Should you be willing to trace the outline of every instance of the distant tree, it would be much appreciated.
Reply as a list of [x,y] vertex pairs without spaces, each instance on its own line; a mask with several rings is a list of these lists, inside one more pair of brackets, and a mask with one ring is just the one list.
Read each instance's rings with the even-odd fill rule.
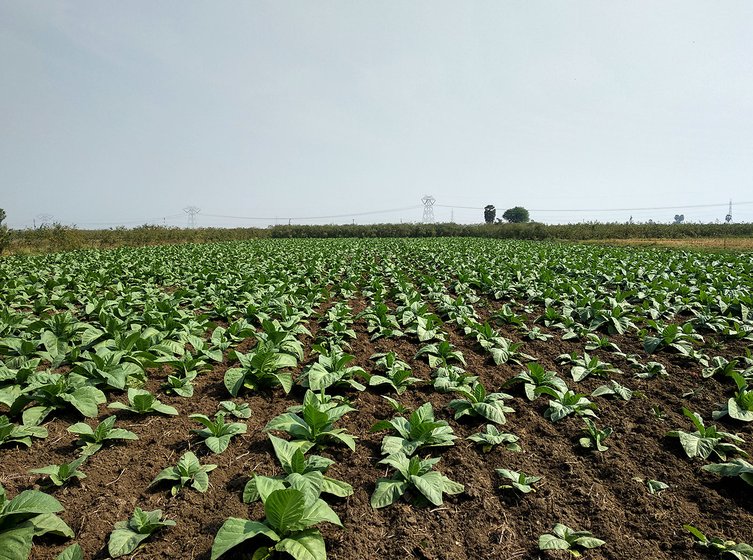
[[6,225],[3,224],[6,216],[4,209],[0,208],[0,255],[6,249],[9,243],[10,234]]
[[674,215],[674,224],[680,224],[684,223],[684,214]]
[[508,209],[504,212],[502,217],[508,222],[513,223],[525,223],[529,221],[529,212],[525,208],[518,206]]
[[496,216],[496,210],[495,206],[490,204],[490,205],[485,206],[484,211],[484,219],[486,224],[490,224],[494,223]]

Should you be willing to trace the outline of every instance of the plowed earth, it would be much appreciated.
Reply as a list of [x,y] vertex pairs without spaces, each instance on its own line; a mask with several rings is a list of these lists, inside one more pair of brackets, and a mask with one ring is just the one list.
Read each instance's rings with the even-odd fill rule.
[[[577,445],[584,422],[572,416],[554,424],[543,418],[547,397],[529,403],[520,385],[506,390],[515,397],[509,404],[515,409],[502,429],[520,437],[521,453],[496,448],[486,455],[465,437],[484,428],[481,420],[454,421],[446,405],[454,397],[432,390],[429,364],[413,357],[421,346],[412,338],[370,340],[360,319],[354,324],[358,336],[350,349],[356,364],[372,371],[371,354],[393,350],[427,383],[411,388],[398,399],[411,409],[431,401],[438,418],[447,420],[460,437],[454,447],[440,449],[441,460],[437,467],[448,477],[465,485],[465,493],[447,498],[442,507],[419,508],[403,502],[375,511],[368,503],[376,481],[387,473],[378,463],[382,433],[369,433],[373,422],[394,417],[393,409],[375,388],[348,394],[358,412],[348,414],[338,425],[359,438],[355,454],[344,448],[330,448],[319,452],[337,461],[327,475],[350,482],[355,492],[350,498],[329,500],[345,527],[322,526],[329,558],[341,560],[395,558],[458,559],[566,558],[568,553],[539,553],[536,540],[556,523],[593,532],[607,544],[584,554],[586,558],[635,559],[698,559],[716,556],[695,546],[682,524],[693,524],[709,534],[749,542],[753,539],[753,493],[740,479],[723,479],[700,470],[701,463],[687,458],[677,440],[665,436],[672,429],[694,430],[680,410],[685,405],[708,419],[717,404],[729,398],[729,385],[701,377],[701,366],[664,352],[647,357],[637,336],[611,337],[623,351],[663,363],[671,376],[646,380],[633,378],[629,363],[607,351],[592,352],[625,372],[613,378],[637,392],[630,402],[598,397],[598,425],[614,428],[606,453],[587,452]],[[148,388],[181,413],[176,417],[132,415],[118,410],[118,426],[134,431],[140,439],[104,448],[83,465],[87,478],[51,492],[66,507],[61,516],[74,530],[87,558],[107,558],[107,540],[115,522],[128,518],[137,504],[144,509],[159,508],[178,525],[161,531],[134,554],[136,558],[208,559],[215,532],[229,516],[262,520],[262,505],[243,505],[240,494],[251,473],[280,474],[264,427],[272,417],[301,402],[303,391],[297,385],[289,396],[279,390],[268,394],[243,392],[235,401],[248,403],[253,411],[246,434],[234,438],[226,452],[214,456],[188,431],[199,426],[187,417],[191,413],[215,414],[221,401],[230,397],[223,385],[224,371],[233,364],[223,363],[196,379],[193,399],[165,395],[159,388],[167,372],[152,372]],[[60,413],[46,424],[50,436],[27,448],[0,448],[0,480],[10,495],[34,486],[41,480],[27,469],[71,461],[76,455],[75,437],[65,429],[82,418]],[[166,486],[149,486],[150,481],[190,448],[203,462],[220,465],[210,475],[210,488],[204,495],[188,488],[171,498]],[[448,323],[443,326],[450,342],[464,353],[470,373],[476,374],[491,392],[524,368],[513,364],[496,365],[468,338]],[[554,363],[558,354],[583,350],[583,341],[561,341],[559,331],[549,341],[527,341],[522,350],[537,357],[544,368],[557,371],[572,389],[589,394],[605,380],[588,378],[576,385],[569,376],[569,367]],[[544,477],[536,492],[525,495],[497,488],[501,483],[494,469],[503,467]],[[52,559],[68,544],[54,537],[36,538],[32,559]],[[753,452],[751,427],[726,418],[719,422],[723,429],[745,437],[744,450]],[[746,351],[742,343],[725,343],[714,351],[729,359]],[[651,478],[667,483],[670,489],[652,496],[643,481]],[[479,301],[475,307],[485,316],[501,302]],[[311,339],[305,337],[306,359],[297,372],[317,357],[311,354]],[[365,302],[357,298],[348,302],[354,315],[364,308]],[[504,336],[520,341],[519,332],[502,326]],[[250,553],[239,550],[225,557],[250,558]],[[97,423],[114,412],[102,407]],[[307,324],[315,337],[319,325],[314,319]]]

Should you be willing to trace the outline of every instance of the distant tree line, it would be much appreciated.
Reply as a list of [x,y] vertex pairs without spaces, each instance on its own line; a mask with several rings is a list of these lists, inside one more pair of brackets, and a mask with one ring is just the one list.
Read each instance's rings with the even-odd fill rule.
[[35,229],[9,230],[3,225],[4,213],[0,209],[0,252],[4,249],[11,253],[34,253],[85,248],[103,248],[184,243],[199,243],[274,238],[369,238],[482,237],[508,239],[553,240],[583,240],[753,237],[753,223],[727,224],[705,224],[681,222],[670,224],[644,223],[607,223],[591,222],[562,225],[547,225],[535,222],[515,223],[490,223],[469,225],[450,223],[422,224],[418,223],[355,225],[280,225],[267,228],[199,228],[191,229],[146,225],[133,228],[120,228],[100,230],[87,230],[59,224],[46,225]]

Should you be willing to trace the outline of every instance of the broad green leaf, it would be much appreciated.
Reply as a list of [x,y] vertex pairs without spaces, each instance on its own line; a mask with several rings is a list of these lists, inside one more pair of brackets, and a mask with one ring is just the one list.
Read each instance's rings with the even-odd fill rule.
[[0,530],[0,560],[26,560],[30,555],[34,533],[32,524],[25,523],[9,530]]
[[305,531],[301,531],[284,539],[275,545],[274,549],[291,555],[296,560],[326,560],[326,550],[324,541],[318,530],[314,529],[310,529]]
[[15,514],[31,514],[56,513],[62,511],[63,508],[59,501],[54,497],[37,490],[25,490],[13,498],[7,505],[3,512],[3,516]]
[[57,556],[56,560],[84,560],[83,552],[79,544],[75,543],[76,544],[71,545],[64,550]]
[[225,521],[216,534],[211,550],[211,560],[215,560],[231,549],[247,540],[254,538],[258,535],[262,535],[275,542],[279,541],[280,539],[276,532],[263,523],[237,518],[230,517]]
[[280,531],[284,534],[292,527],[296,527],[304,515],[306,507],[306,501],[303,493],[294,489],[281,489],[273,492],[268,496],[264,502],[264,508],[267,519],[272,527]]
[[39,514],[28,521],[34,526],[35,536],[40,536],[49,533],[60,536],[72,538],[75,536],[73,530],[59,517],[53,513]]
[[539,550],[566,550],[570,549],[570,544],[566,540],[562,539],[550,534],[544,534],[539,537],[538,546],[539,544]]
[[110,535],[108,543],[108,552],[111,557],[115,558],[129,554],[135,550],[143,541],[147,539],[150,535],[137,533],[129,528],[116,528]]
[[401,481],[390,479],[382,478],[377,480],[375,490],[370,499],[370,503],[371,507],[376,509],[390,505],[399,499],[406,491],[409,485],[407,481]]

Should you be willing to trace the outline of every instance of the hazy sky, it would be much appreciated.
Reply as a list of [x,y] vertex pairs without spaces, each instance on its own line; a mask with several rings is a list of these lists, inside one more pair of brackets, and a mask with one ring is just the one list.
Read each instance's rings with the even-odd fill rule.
[[[643,1],[338,1],[204,2],[0,0],[0,202],[12,227],[28,227],[44,213],[59,222],[91,227],[156,223],[186,225],[185,206],[199,206],[198,225],[266,225],[273,222],[326,223],[419,221],[423,194],[437,197],[437,221],[481,222],[483,205],[527,207],[533,219],[545,222],[670,220],[680,212],[689,220],[723,220],[732,198],[734,221],[753,221],[753,1]],[[213,216],[260,217],[260,221]],[[355,213],[394,210],[360,217]]]

